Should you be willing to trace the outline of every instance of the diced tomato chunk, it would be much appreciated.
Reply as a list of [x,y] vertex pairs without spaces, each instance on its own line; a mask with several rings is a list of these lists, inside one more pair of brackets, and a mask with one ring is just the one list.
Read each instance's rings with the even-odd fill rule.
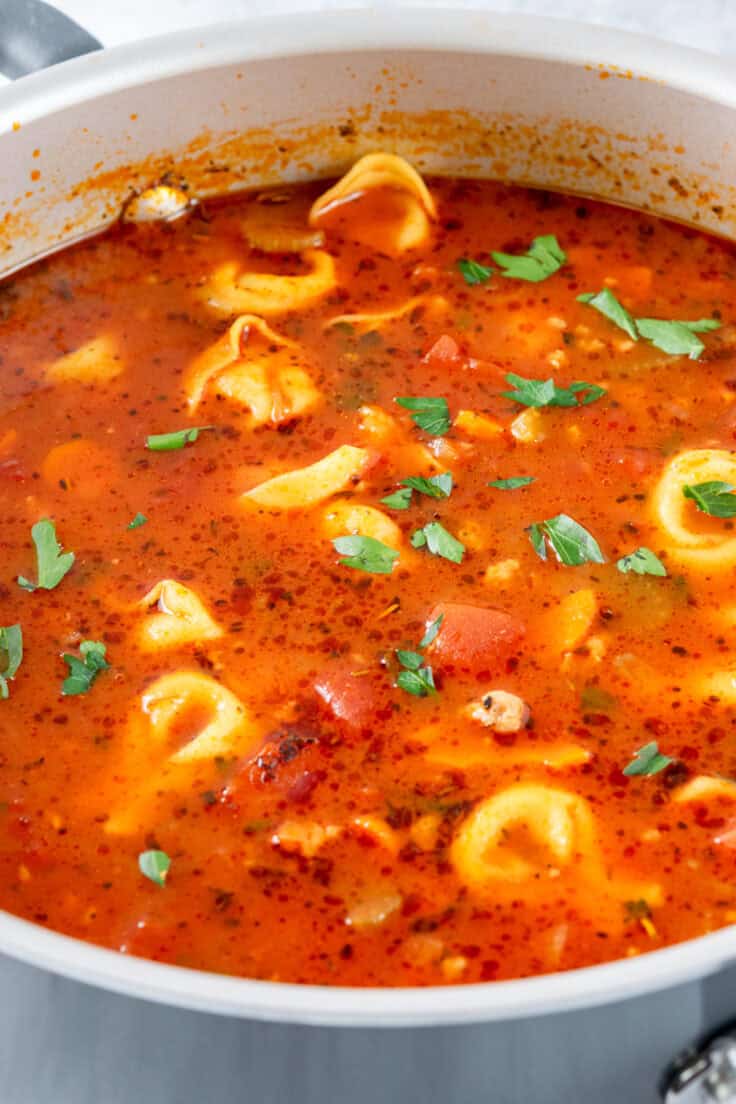
[[388,681],[384,673],[367,672],[359,659],[346,658],[334,662],[315,679],[314,689],[321,700],[336,719],[351,729],[357,730],[373,726],[380,717],[381,709],[386,707],[386,689]]
[[444,365],[454,362],[460,359],[461,355],[459,345],[451,336],[444,334],[437,339],[426,354],[424,360],[428,362],[431,361]]
[[458,603],[438,603],[428,616],[428,626],[442,615],[443,619],[440,630],[430,649],[431,655],[442,664],[453,665],[474,673],[487,669],[491,672],[505,663],[515,652],[525,633],[525,626],[518,618],[501,610]]

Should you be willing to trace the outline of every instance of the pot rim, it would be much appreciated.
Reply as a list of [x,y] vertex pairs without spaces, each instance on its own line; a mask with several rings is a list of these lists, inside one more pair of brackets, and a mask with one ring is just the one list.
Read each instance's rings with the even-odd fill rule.
[[[392,11],[390,19],[376,19],[376,10],[329,11],[258,17],[165,35],[86,55],[0,88],[0,132],[108,93],[194,71],[257,60],[309,54],[390,50],[492,54],[612,69],[619,74],[632,73],[705,100],[736,109],[736,70],[730,60],[702,51],[627,32],[555,18],[499,14],[468,9],[408,9]],[[318,1025],[390,1027],[495,1021],[569,1010],[611,1002],[693,980],[736,962],[736,928],[729,928],[640,956],[560,973],[508,981],[419,988],[373,989],[303,985],[232,977],[137,958],[60,934],[0,910],[0,951],[55,973],[120,993],[182,1007],[263,1020]]]

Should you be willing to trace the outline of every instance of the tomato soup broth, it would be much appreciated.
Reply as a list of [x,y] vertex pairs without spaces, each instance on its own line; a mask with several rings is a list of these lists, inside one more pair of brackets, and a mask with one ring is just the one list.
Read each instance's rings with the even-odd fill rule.
[[514,978],[610,961],[700,935],[735,921],[736,529],[736,257],[731,244],[633,210],[493,182],[422,178],[401,159],[376,153],[332,186],[302,185],[193,205],[173,222],[125,222],[22,273],[1,289],[0,495],[3,555],[0,672],[0,906],[44,926],[118,950],[171,963],[263,979],[358,986],[428,985]]

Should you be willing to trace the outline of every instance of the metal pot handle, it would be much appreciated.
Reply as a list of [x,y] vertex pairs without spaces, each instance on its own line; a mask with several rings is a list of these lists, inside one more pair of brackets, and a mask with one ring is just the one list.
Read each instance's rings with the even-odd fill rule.
[[14,79],[55,64],[102,48],[102,44],[73,20],[42,0],[0,0],[0,72],[9,78]]
[[661,1087],[661,1098],[665,1104],[734,1104],[736,1100],[736,1023],[732,1022],[722,1027],[682,1053],[672,1064],[663,1077]]

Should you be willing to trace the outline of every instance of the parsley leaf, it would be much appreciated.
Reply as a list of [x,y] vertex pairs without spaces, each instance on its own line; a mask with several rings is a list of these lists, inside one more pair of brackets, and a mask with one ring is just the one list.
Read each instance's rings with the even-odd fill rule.
[[634,318],[618,300],[614,294],[607,287],[597,293],[586,293],[578,296],[577,301],[587,304],[595,309],[628,334],[631,339],[637,341],[639,336]]
[[106,647],[100,642],[85,640],[80,645],[81,658],[68,654],[63,654],[62,658],[69,668],[69,674],[62,684],[62,693],[66,696],[72,696],[86,693],[91,687],[100,671],[109,668],[109,664],[105,661]]
[[633,552],[622,557],[616,564],[617,569],[624,574],[632,572],[641,575],[649,575],[663,577],[667,577],[667,570],[661,560],[649,549],[642,546]]
[[126,528],[129,530],[135,529],[147,523],[148,519],[144,514],[138,512],[132,520],[128,524]]
[[530,539],[535,551],[540,558],[546,561],[547,557],[546,541],[550,544],[560,563],[567,566],[579,566],[589,562],[604,563],[605,559],[595,538],[572,518],[565,514],[560,514],[554,517],[532,525],[529,529]]
[[505,271],[501,272],[504,277],[524,280],[531,282],[541,282],[557,272],[565,264],[567,256],[560,246],[555,235],[544,235],[534,239],[526,255],[513,255],[500,252],[492,252],[491,257]]
[[468,258],[462,258],[457,261],[457,266],[464,279],[465,283],[471,286],[482,284],[486,282],[492,277],[494,270]]
[[153,451],[168,451],[182,449],[186,444],[196,442],[201,432],[215,427],[209,426],[200,426],[170,432],[162,434],[149,435],[146,440],[146,448]]
[[343,558],[339,561],[343,565],[369,573],[382,574],[390,574],[395,560],[399,558],[399,553],[375,538],[359,535],[351,535],[335,538],[332,542],[335,549]]
[[732,493],[736,488],[731,484],[721,481],[708,481],[694,485],[683,485],[682,490],[683,496],[694,501],[699,510],[711,516],[721,518],[731,518],[736,516],[736,496]]
[[513,490],[527,486],[533,482],[536,477],[524,476],[512,477],[498,479],[490,482],[486,486],[501,490]]
[[394,509],[407,509],[411,503],[413,490],[435,499],[446,498],[450,496],[453,485],[453,478],[451,472],[445,472],[427,478],[423,477],[409,477],[403,481],[403,487],[392,494],[380,500],[382,504]]
[[6,661],[4,669],[0,675],[0,699],[4,700],[9,697],[8,679],[13,679],[20,666],[23,656],[23,644],[22,631],[20,623],[5,627],[0,627],[0,653],[4,653]]
[[429,624],[423,636],[418,645],[418,649],[425,649],[436,639],[444,619],[444,614],[440,614],[434,621]]
[[439,499],[450,497],[453,486],[453,475],[449,472],[445,472],[427,478],[423,477],[409,477],[403,481],[404,486],[432,498]]
[[[528,407],[544,407],[548,406],[571,407],[592,403],[605,395],[607,390],[596,385],[580,381],[574,382],[567,388],[559,388],[552,378],[545,380],[529,379],[510,372],[505,378],[507,382],[516,389],[511,392],[502,392],[503,396]],[[577,396],[586,393],[578,402]]]
[[58,542],[54,523],[48,519],[42,519],[31,528],[31,535],[36,549],[38,582],[34,583],[22,576],[18,577],[17,582],[24,589],[33,591],[39,588],[49,590],[54,589],[69,571],[74,563],[75,557],[73,552],[62,553],[61,546]]
[[408,509],[411,503],[412,495],[412,490],[406,486],[379,500],[381,503],[387,506],[391,509],[400,510]]
[[635,320],[638,333],[657,348],[671,355],[687,355],[690,359],[697,360],[705,348],[704,343],[697,337],[698,333],[720,329],[720,322],[712,319],[705,319],[694,321],[670,321],[647,318]]
[[673,759],[660,753],[657,742],[653,741],[636,750],[634,758],[623,770],[623,774],[627,776],[649,776],[660,772],[672,763]]
[[414,531],[411,536],[410,541],[414,548],[421,548],[426,547],[429,552],[458,564],[462,562],[465,550],[464,545],[453,536],[438,521],[433,521],[421,528]]
[[402,670],[397,676],[397,686],[415,696],[421,697],[437,693],[434,681],[433,672],[431,666],[422,666],[415,670]]
[[401,397],[393,399],[397,404],[410,411],[416,412],[411,415],[412,419],[417,426],[432,436],[441,436],[447,433],[451,424],[448,405],[446,399],[439,397]]
[[171,864],[170,859],[166,853],[160,850],[147,850],[138,855],[138,864],[140,873],[160,887],[164,887]]

